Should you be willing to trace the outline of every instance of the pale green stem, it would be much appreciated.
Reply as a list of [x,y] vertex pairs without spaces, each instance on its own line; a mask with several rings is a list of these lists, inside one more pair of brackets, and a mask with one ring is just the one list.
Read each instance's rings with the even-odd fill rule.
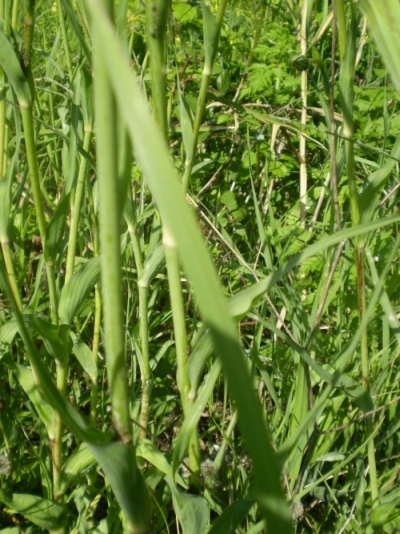
[[[54,261],[49,252],[46,239],[46,223],[42,198],[41,183],[36,150],[36,146],[33,123],[33,113],[32,104],[20,102],[21,113],[25,137],[25,141],[32,191],[45,262],[50,304],[51,321],[55,325],[59,325],[58,314],[58,303]],[[24,47],[24,60],[27,78],[30,84],[32,95],[34,90],[30,61],[30,55],[32,46],[34,23],[34,1],[25,2],[24,19],[25,34]],[[54,418],[54,440],[51,444],[54,483],[58,478],[62,463],[62,444],[63,424],[60,416],[57,412]],[[57,387],[58,391],[64,396],[68,369],[68,361],[56,361]],[[62,497],[54,495],[56,500]],[[58,533],[63,534],[63,528]]]
[[[356,178],[355,173],[355,165],[353,135],[353,124],[345,123],[344,133],[346,140],[346,150],[347,170],[352,222],[354,226],[359,225],[361,219],[358,199]],[[357,277],[358,303],[360,323],[363,320],[366,308],[366,295],[364,265],[364,240],[363,236],[355,237],[355,253]],[[375,508],[379,503],[379,485],[377,475],[375,452],[375,447],[373,433],[374,432],[372,415],[366,419],[366,424],[367,436],[371,438],[368,443],[367,448],[368,459],[370,470],[369,472],[373,505]],[[370,369],[368,339],[368,333],[366,328],[360,340],[361,358],[362,380],[365,388],[369,391],[369,379]]]
[[[92,349],[93,358],[97,366],[98,355],[100,343],[100,333],[102,312],[101,292],[97,284],[95,290],[95,304],[94,323]],[[97,219],[95,212],[93,197],[93,193],[88,174],[86,172],[86,180],[87,184],[86,189],[88,193],[88,207],[92,225],[93,243],[94,255],[96,258],[99,254],[99,235]],[[91,421],[94,426],[96,424],[97,416],[98,385],[97,380],[92,384],[91,397]]]
[[196,113],[193,128],[193,141],[190,154],[186,154],[185,167],[185,171],[183,179],[183,185],[184,191],[187,191],[189,184],[194,162],[196,156],[197,150],[198,139],[200,128],[202,122],[207,99],[207,92],[211,77],[212,65],[210,66],[205,66],[203,70],[200,90],[197,102]]
[[[22,303],[19,291],[10,249],[9,244],[9,240],[8,229],[5,228],[6,235],[1,236],[1,243],[7,274],[11,289],[19,309],[22,310]],[[0,87],[0,180],[3,180],[4,176],[3,175],[5,171],[7,158],[7,149],[8,141],[6,133],[6,112],[5,87]],[[2,69],[0,67],[0,82],[3,83],[7,80]]]
[[[100,344],[101,311],[101,294],[99,289],[96,285],[95,292],[95,302],[94,325],[93,335],[92,350],[93,358],[97,367],[99,346]],[[92,383],[91,396],[91,407],[90,409],[91,423],[96,426],[97,414],[98,386],[97,380]]]
[[[130,419],[128,385],[125,355],[125,341],[123,315],[120,237],[120,218],[122,211],[119,195],[117,149],[117,126],[115,101],[107,74],[107,66],[101,54],[94,53],[93,61],[95,86],[94,87],[96,119],[97,166],[98,174],[100,213],[99,219],[100,231],[102,296],[107,369],[111,403],[111,415],[114,428],[120,439],[124,442],[130,442],[132,438],[132,427]],[[102,37],[95,31],[93,37],[94,50],[101,48],[96,44]]]
[[[180,267],[176,244],[174,238],[164,224],[163,237],[163,244],[165,251],[166,262],[168,274],[170,297],[173,316],[173,322],[176,352],[177,370],[177,383],[180,394],[184,416],[188,417],[192,403],[196,400],[188,395],[191,389],[187,368],[188,350],[185,311],[180,275]],[[197,475],[200,468],[200,455],[198,433],[196,429],[189,443],[189,465],[192,472]],[[195,478],[194,476],[191,483],[195,483]]]
[[19,311],[22,311],[22,303],[19,291],[14,267],[11,255],[8,238],[3,238],[1,243],[7,275],[11,290],[14,296],[16,303],[18,307]]
[[217,50],[218,42],[224,16],[227,4],[227,0],[221,0],[219,6],[216,18],[217,34],[214,41],[212,51],[209,60],[205,62],[202,77],[200,90],[197,102],[195,119],[193,129],[193,143],[189,154],[186,154],[185,169],[184,175],[182,180],[184,191],[186,192],[188,188],[197,151],[198,138],[201,124],[203,119],[207,97],[207,93],[212,73],[213,65]]
[[338,28],[339,46],[340,60],[343,61],[345,55],[347,43],[347,34],[345,13],[344,2],[343,0],[333,0],[335,3],[337,24]]
[[[304,226],[306,214],[307,196],[307,176],[306,153],[306,138],[303,132],[300,132],[300,136],[299,151],[301,160],[300,165],[300,217],[301,225]],[[307,51],[307,20],[308,0],[303,0],[300,31],[300,38],[301,54],[306,57]],[[307,70],[303,70],[301,74],[301,93],[302,103],[301,124],[305,127],[307,123],[307,103],[308,81]]]
[[[6,120],[6,106],[5,95],[6,89],[4,86],[0,88],[0,180],[3,179],[3,173],[5,168],[6,152],[5,142]],[[0,68],[0,84],[5,84],[5,75],[3,69]]]
[[[179,259],[176,247],[173,243],[173,238],[165,224],[163,241],[165,250],[170,295],[172,307],[177,360],[177,379],[184,415],[188,414],[188,394],[191,387],[187,373],[187,334],[179,265]],[[150,52],[152,89],[154,114],[167,143],[167,111],[165,89],[165,31],[167,20],[166,2],[162,0],[146,0],[147,16],[147,33],[148,47]],[[200,468],[200,459],[198,434],[196,429],[189,445],[189,462],[191,471],[198,475]],[[144,387],[142,395],[141,431],[142,436],[146,427],[142,422],[147,421],[148,406],[146,404],[149,398],[150,376],[150,368],[144,371],[144,375],[149,372],[149,380],[146,376],[142,377]],[[204,104],[205,106],[206,89],[204,95]]]
[[13,3],[12,14],[11,25],[14,30],[17,30],[19,10],[19,0],[14,0]]
[[142,359],[141,375],[142,387],[142,397],[140,417],[140,430],[139,439],[141,440],[147,437],[146,431],[148,422],[151,390],[152,389],[150,363],[148,320],[148,289],[147,285],[140,281],[141,276],[144,268],[143,257],[137,232],[137,226],[134,213],[133,205],[129,215],[127,213],[126,218],[134,255],[137,272],[138,286],[139,310],[139,322],[140,344]]
[[[77,181],[73,208],[71,211],[71,218],[66,267],[65,283],[67,283],[71,275],[73,274],[75,261],[77,235],[80,215],[85,187],[85,180],[87,165],[87,161],[85,157],[82,157],[80,163]],[[83,143],[83,149],[88,153],[92,137],[92,128],[88,127],[85,131]]]

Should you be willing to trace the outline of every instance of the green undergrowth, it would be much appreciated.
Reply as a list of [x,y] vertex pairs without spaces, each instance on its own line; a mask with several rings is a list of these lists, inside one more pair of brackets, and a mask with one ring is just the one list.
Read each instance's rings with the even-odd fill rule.
[[389,19],[400,21],[396,0],[382,1],[388,12],[367,1],[328,0],[180,1],[36,1],[0,0],[0,502],[0,533],[178,533],[182,534],[400,532],[399,451],[400,310],[398,253],[400,129],[398,64],[388,57],[397,52],[397,34]]

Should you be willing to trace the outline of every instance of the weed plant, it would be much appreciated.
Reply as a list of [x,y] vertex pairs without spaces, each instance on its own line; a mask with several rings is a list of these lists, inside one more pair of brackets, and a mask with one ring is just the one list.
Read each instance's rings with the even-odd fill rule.
[[0,502],[0,534],[51,532],[55,534],[181,533],[186,534],[400,532],[398,366],[400,335],[398,203],[400,140],[398,101],[400,85],[400,9],[398,0],[274,0],[193,2],[158,0],[55,0],[0,0]]

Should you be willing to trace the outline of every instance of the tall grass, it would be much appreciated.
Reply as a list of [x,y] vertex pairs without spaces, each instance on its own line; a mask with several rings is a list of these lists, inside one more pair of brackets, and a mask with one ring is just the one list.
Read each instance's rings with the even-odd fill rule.
[[[387,78],[374,44],[365,40],[364,13],[397,89],[400,77],[390,53],[398,32],[387,12],[400,22],[396,0],[381,3],[305,0],[300,4],[270,0],[253,4],[202,1],[200,6],[154,0],[139,3],[59,0],[56,4],[24,2],[22,18],[17,2],[0,1],[0,284],[3,298],[0,313],[0,430],[3,438],[0,461],[1,532],[33,531],[68,532],[177,532],[190,533],[395,531],[400,528],[397,491],[398,311],[398,208],[395,195],[400,148],[394,100],[398,96]],[[359,110],[377,89],[371,74],[374,63],[382,78],[383,141],[363,122],[363,136],[358,135]]]

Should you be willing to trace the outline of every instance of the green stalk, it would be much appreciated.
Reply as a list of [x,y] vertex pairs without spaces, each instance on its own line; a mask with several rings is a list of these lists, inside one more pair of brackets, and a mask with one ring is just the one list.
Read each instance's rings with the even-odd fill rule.
[[[357,27],[356,12],[352,3],[351,20],[346,52],[341,75],[340,84],[344,124],[344,131],[346,154],[346,160],[350,203],[353,227],[359,225],[361,221],[355,170],[354,146],[353,139],[354,133],[353,110],[354,96],[353,83],[355,72],[355,42]],[[366,305],[366,294],[364,264],[364,236],[357,236],[354,240],[357,277],[357,283],[359,318],[361,323],[365,315]],[[368,442],[367,448],[368,460],[370,468],[370,479],[373,508],[379,504],[379,488],[377,476],[374,439],[374,429],[372,415],[366,418],[366,427]],[[370,384],[369,379],[370,369],[367,328],[360,339],[362,379],[364,387],[369,390]],[[340,37],[340,24],[339,26],[339,39]]]
[[144,266],[143,256],[138,233],[134,206],[132,196],[130,200],[131,206],[126,211],[125,216],[131,240],[136,266],[138,283],[139,311],[139,324],[140,346],[142,358],[141,372],[142,390],[142,399],[140,417],[140,429],[139,440],[147,438],[147,428],[152,385],[151,380],[150,361],[149,342],[148,319],[148,285],[140,280],[143,272]]
[[[97,366],[98,355],[100,343],[100,333],[102,313],[101,291],[98,285],[95,286],[95,303],[94,322],[92,348],[93,358]],[[86,179],[87,183],[86,188],[88,192],[88,206],[92,227],[93,241],[94,255],[96,258],[99,254],[99,233],[97,219],[94,206],[93,193],[89,177],[86,172]],[[97,380],[92,384],[91,395],[91,424],[96,425],[97,415],[98,385]]]
[[21,312],[22,310],[22,302],[18,288],[17,280],[13,263],[10,249],[8,236],[3,236],[1,240],[1,244],[6,270],[7,275],[11,290],[14,296],[16,304]]
[[0,66],[0,130],[0,180],[3,179],[3,174],[5,166],[6,155],[5,144],[6,118],[6,104],[5,95],[6,91],[5,84],[5,75],[3,70]]
[[184,191],[187,191],[197,151],[198,138],[201,124],[203,119],[207,98],[207,93],[212,73],[213,65],[216,54],[223,20],[227,4],[227,0],[221,0],[219,6],[216,19],[209,13],[209,9],[203,2],[203,20],[205,55],[205,62],[203,70],[200,90],[197,102],[195,118],[193,128],[193,139],[191,149],[186,153],[185,170],[182,182]]
[[[6,103],[5,96],[6,89],[4,85],[6,81],[6,76],[2,68],[0,66],[0,84],[3,85],[0,89],[0,181],[5,179],[4,175],[7,159],[7,149],[8,141],[6,133]],[[18,288],[17,280],[12,259],[11,251],[9,245],[9,235],[8,228],[2,228],[1,245],[3,253],[6,270],[11,289],[19,309],[22,310],[22,303]]]
[[[188,414],[189,407],[193,401],[189,402],[188,396],[190,389],[190,383],[187,371],[187,357],[188,352],[186,322],[180,274],[179,259],[175,243],[166,225],[163,227],[163,243],[165,251],[169,288],[173,317],[177,364],[177,381],[181,399],[184,416]],[[165,88],[165,31],[167,20],[167,12],[165,0],[147,0],[146,7],[148,19],[147,30],[147,37],[149,45],[151,68],[152,91],[154,114],[167,143],[167,112]],[[191,471],[197,476],[200,471],[200,458],[198,432],[196,428],[189,445],[189,463]],[[146,427],[142,422],[142,418],[147,421],[147,415],[148,407],[142,402],[142,412],[141,417],[142,433]],[[204,110],[208,82],[204,89],[202,105]],[[160,1],[164,4],[164,10],[159,10]]]
[[166,23],[170,4],[170,0],[146,0],[147,42],[147,46],[150,53],[150,71],[152,80],[157,80],[157,83],[152,83],[152,95],[154,110],[154,115],[165,138],[167,138],[167,118],[165,110],[165,74],[166,70],[165,63],[165,45]]
[[[121,208],[119,195],[117,149],[117,118],[115,101],[107,73],[107,69],[102,55],[95,51],[100,49],[98,42],[102,37],[97,31],[93,32],[94,93],[96,120],[97,165],[98,175],[100,212],[99,216],[101,257],[101,274],[105,340],[108,381],[110,393],[113,426],[120,440],[126,444],[132,441],[132,427],[130,419],[128,386],[125,356],[125,340],[123,322],[122,282],[120,258],[120,220]],[[111,1],[105,6],[111,19],[113,12],[113,5]]]
[[142,391],[142,402],[140,410],[140,429],[139,440],[147,438],[147,425],[149,417],[150,396],[152,388],[150,366],[149,331],[148,286],[140,280],[144,269],[143,255],[140,243],[134,206],[132,196],[130,199],[130,206],[126,209],[125,218],[131,240],[136,267],[138,283],[139,307],[139,324],[140,346],[142,357],[141,369]]
[[14,30],[17,30],[18,21],[19,9],[19,0],[15,0],[13,1],[12,16],[11,21],[11,25]]
[[[75,193],[74,204],[71,213],[71,218],[66,267],[65,284],[69,279],[72,274],[73,274],[75,261],[77,235],[80,215],[85,187],[85,179],[87,167],[87,161],[85,157],[82,157],[80,163]],[[85,130],[83,144],[83,148],[87,153],[89,150],[92,138],[92,125],[85,125]]]
[[[300,142],[299,151],[301,160],[300,165],[300,217],[301,225],[304,225],[306,213],[307,197],[307,177],[306,154],[306,137],[303,132],[300,132]],[[301,15],[300,36],[301,55],[306,57],[307,51],[307,22],[308,0],[303,0]],[[307,70],[305,68],[301,74],[301,97],[302,101],[301,124],[306,128],[307,120],[307,104],[308,82]]]
[[31,180],[31,185],[40,237],[41,238],[45,262],[49,292],[51,317],[53,324],[58,324],[58,301],[56,288],[54,264],[46,245],[46,222],[40,184],[40,177],[37,159],[33,125],[32,108],[30,103],[25,105],[20,101],[21,113],[25,136],[25,141],[29,171]]
[[[95,292],[95,302],[94,325],[93,333],[92,352],[93,358],[97,367],[98,354],[100,342],[101,314],[102,307],[101,298],[101,294],[100,289],[96,285]],[[97,414],[98,386],[98,380],[92,383],[91,395],[90,408],[90,418],[92,425],[96,426]]]
[[342,0],[333,0],[335,6],[337,23],[338,27],[339,43],[339,49],[341,63],[344,59],[346,50],[347,42],[347,35],[345,14],[344,1]]
[[33,39],[35,18],[35,0],[24,0],[24,30],[23,61],[26,66],[30,64],[30,55],[31,57]]

